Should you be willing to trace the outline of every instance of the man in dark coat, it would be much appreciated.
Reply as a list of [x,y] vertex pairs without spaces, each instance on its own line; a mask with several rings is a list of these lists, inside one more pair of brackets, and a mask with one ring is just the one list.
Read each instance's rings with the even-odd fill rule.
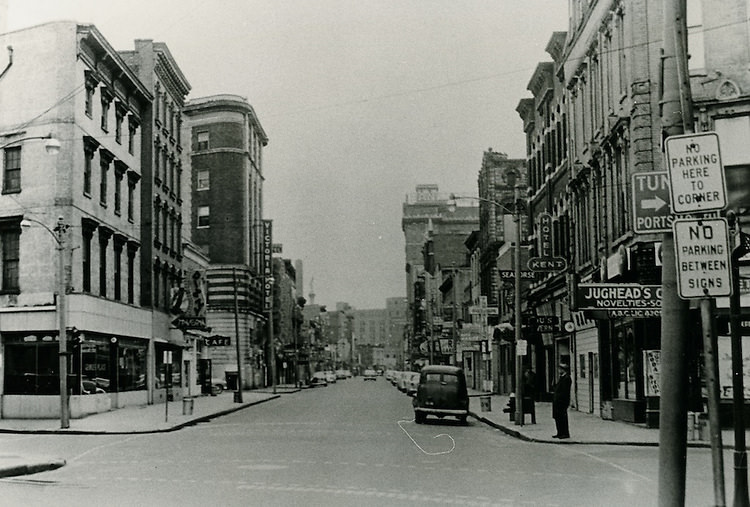
[[568,420],[567,410],[570,404],[570,393],[572,382],[570,375],[569,366],[564,363],[559,364],[560,372],[560,378],[554,387],[553,398],[553,417],[555,421],[557,433],[552,438],[566,439],[570,438]]

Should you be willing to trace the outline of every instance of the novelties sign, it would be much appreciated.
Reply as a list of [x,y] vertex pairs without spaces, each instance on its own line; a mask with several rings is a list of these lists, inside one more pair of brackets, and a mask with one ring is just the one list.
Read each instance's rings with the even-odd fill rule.
[[605,310],[617,312],[616,316],[650,317],[658,315],[661,309],[662,291],[661,285],[649,285],[614,283],[580,283],[577,289],[578,310]]

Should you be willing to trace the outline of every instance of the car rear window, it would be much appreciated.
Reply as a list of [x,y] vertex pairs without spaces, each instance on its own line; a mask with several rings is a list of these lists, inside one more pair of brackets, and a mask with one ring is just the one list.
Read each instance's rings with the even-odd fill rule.
[[458,384],[458,376],[453,374],[447,373],[425,373],[423,382],[444,382],[447,384]]

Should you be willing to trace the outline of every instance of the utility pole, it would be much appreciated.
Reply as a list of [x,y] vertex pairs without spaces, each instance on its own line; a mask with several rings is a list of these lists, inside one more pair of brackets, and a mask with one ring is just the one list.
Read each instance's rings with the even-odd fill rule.
[[522,324],[521,319],[521,269],[520,265],[521,259],[520,247],[521,239],[521,211],[520,194],[522,186],[518,183],[514,189],[514,220],[516,224],[514,258],[514,279],[515,283],[514,292],[514,317],[515,357],[516,401],[515,424],[522,426],[524,422],[523,407],[523,357],[519,353],[519,345],[522,339],[521,328]]
[[750,500],[748,494],[748,468],[746,446],[744,414],[744,390],[742,338],[740,329],[741,325],[740,277],[739,268],[740,258],[750,252],[743,240],[739,217],[733,210],[727,213],[728,223],[736,233],[730,237],[738,238],[734,240],[730,239],[732,292],[730,296],[730,331],[732,362],[732,378],[734,429],[734,507],[750,507]]
[[457,320],[457,309],[458,287],[458,282],[456,276],[458,271],[454,264],[452,272],[453,300],[452,325],[453,333],[452,331],[454,354],[450,357],[454,361],[454,365],[458,365],[457,356],[458,358],[458,343]]
[[58,278],[57,283],[58,287],[57,304],[59,348],[59,376],[61,429],[66,429],[70,427],[69,416],[67,375],[68,375],[67,329],[67,307],[66,303],[67,287],[65,268],[67,252],[67,233],[69,225],[65,223],[64,218],[60,216],[54,229],[55,237],[58,244]]
[[239,403],[243,403],[242,384],[242,363],[238,316],[239,311],[238,304],[238,290],[237,283],[236,268],[232,267],[233,279],[234,314],[235,340],[235,344],[237,359],[237,388],[234,394],[234,402]]
[[[687,367],[689,323],[689,302],[678,297],[674,245],[674,240],[671,231],[663,234],[662,284],[663,292],[661,316],[661,379],[658,494],[660,507],[681,507],[685,503],[687,416]],[[693,119],[686,50],[686,0],[663,0],[663,41],[662,66],[663,92],[661,104],[662,139],[692,131]]]

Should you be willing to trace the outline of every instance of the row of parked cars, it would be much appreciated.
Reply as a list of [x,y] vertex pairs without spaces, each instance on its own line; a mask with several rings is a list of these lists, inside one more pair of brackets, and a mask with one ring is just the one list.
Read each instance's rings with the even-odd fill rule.
[[438,365],[429,365],[423,367],[420,372],[396,371],[390,370],[385,372],[385,377],[401,391],[413,397],[412,403],[414,408],[415,422],[419,424],[424,423],[428,415],[436,416],[441,419],[447,416],[456,417],[461,423],[465,423],[467,419],[469,406],[469,400],[465,377],[462,369],[454,366]]
[[351,371],[347,369],[317,371],[313,373],[309,382],[309,386],[326,386],[331,383],[335,383],[339,380],[350,378],[353,376]]

